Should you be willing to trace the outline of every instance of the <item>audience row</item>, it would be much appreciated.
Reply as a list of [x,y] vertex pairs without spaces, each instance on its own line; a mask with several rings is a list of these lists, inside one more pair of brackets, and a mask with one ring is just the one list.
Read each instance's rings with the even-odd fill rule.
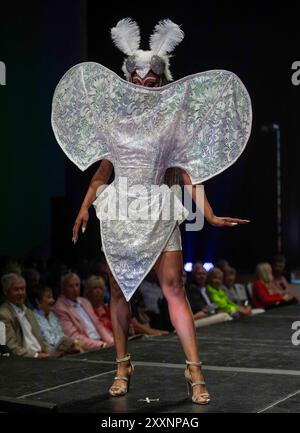
[[[15,272],[7,272],[1,277],[2,290],[6,298],[0,308],[0,350],[3,355],[12,354],[27,357],[40,358],[57,357],[113,346],[112,320],[118,320],[110,316],[109,299],[109,287],[107,275],[107,267],[103,261],[99,275],[87,275],[85,279],[80,278],[75,272],[68,271],[60,276],[60,290],[40,281],[40,273],[35,269],[28,269],[19,273],[17,267],[9,269]],[[285,258],[279,255],[271,264],[261,263],[256,266],[256,279],[252,282],[236,283],[236,270],[225,261],[207,272],[200,262],[195,263],[190,273],[183,272],[183,280],[191,307],[196,327],[204,326],[262,313],[271,308],[300,302],[291,290],[288,281],[284,276]],[[132,317],[130,329],[130,338],[140,338],[146,335],[165,335],[174,330],[169,315],[166,301],[153,269],[146,277],[131,300]]]

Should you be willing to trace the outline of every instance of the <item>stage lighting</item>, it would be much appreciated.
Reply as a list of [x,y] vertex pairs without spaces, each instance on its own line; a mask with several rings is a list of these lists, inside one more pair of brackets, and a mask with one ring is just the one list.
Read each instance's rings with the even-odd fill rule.
[[184,266],[184,270],[187,272],[191,272],[192,270],[193,265],[192,262],[186,262]]
[[214,266],[213,263],[209,262],[205,262],[203,265],[203,267],[207,272],[211,269],[215,267]]

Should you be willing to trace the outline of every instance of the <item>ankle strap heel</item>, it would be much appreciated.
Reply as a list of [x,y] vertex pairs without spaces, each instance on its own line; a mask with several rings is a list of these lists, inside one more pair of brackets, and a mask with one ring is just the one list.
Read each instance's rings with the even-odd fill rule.
[[118,363],[125,362],[131,359],[131,355],[129,354],[128,353],[125,357],[121,358],[116,358],[116,362]]
[[187,365],[197,366],[201,367],[202,366],[202,362],[198,361],[200,362],[196,362],[185,360],[187,361],[185,361]]
[[133,374],[134,368],[133,364],[131,362],[131,356],[132,355],[128,354],[125,357],[121,358],[116,358],[116,363],[118,364],[120,363],[129,361],[130,373],[128,373],[128,376],[116,376],[114,377],[114,381],[118,380],[120,381],[124,381],[125,383],[119,385],[115,385],[113,384],[108,391],[110,396],[115,397],[122,396],[126,394],[129,391],[130,387],[130,383],[131,375]]
[[193,382],[189,369],[189,366],[193,366],[197,367],[202,368],[202,362],[195,362],[186,360],[186,364],[185,377],[187,383],[188,395],[192,397],[192,401],[197,404],[203,405],[204,404],[208,404],[210,401],[210,397],[208,393],[208,392],[199,393],[195,392],[193,392],[193,388],[198,385],[206,386],[205,385],[205,381],[203,380]]

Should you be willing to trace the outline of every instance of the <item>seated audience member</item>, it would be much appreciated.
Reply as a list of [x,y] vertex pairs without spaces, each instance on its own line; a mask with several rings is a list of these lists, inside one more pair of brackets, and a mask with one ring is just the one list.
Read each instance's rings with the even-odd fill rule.
[[193,312],[194,318],[195,319],[206,317],[211,312],[213,315],[216,311],[216,306],[213,304],[205,286],[207,278],[207,273],[200,262],[194,263],[191,273],[191,277],[190,282],[186,291],[187,292],[187,296]]
[[10,352],[6,344],[6,331],[4,322],[0,322],[0,356],[10,356]]
[[285,257],[282,255],[276,255],[273,259],[272,264],[272,268],[274,280],[273,283],[277,294],[284,294],[288,293],[295,297],[295,303],[296,303],[300,300],[296,293],[295,293],[291,290],[290,285],[285,275],[285,271],[286,261]]
[[138,288],[130,300],[131,306],[132,318],[131,322],[133,326],[134,330],[136,334],[151,335],[155,336],[156,335],[168,335],[170,332],[160,329],[152,328],[150,324],[150,318],[147,313],[144,303],[143,296]]
[[159,302],[163,299],[163,294],[156,275],[156,274],[153,268],[148,274],[140,285],[139,289],[142,295],[144,304],[145,310],[150,319],[150,323],[151,327],[156,328],[161,328],[162,323],[159,306]]
[[246,289],[242,284],[236,284],[236,269],[230,266],[227,266],[223,271],[224,276],[223,279],[223,285],[229,297],[235,304],[240,305],[247,305],[249,301]]
[[232,318],[226,313],[217,313],[217,306],[213,303],[207,290],[205,286],[207,277],[207,272],[203,267],[202,263],[198,262],[194,264],[191,274],[191,279],[186,290],[187,296],[190,303],[194,318],[196,327],[204,326],[225,321],[232,320]]
[[[12,273],[17,274],[22,276],[22,266],[16,260],[9,256],[4,256],[0,262],[1,264],[0,272],[0,276],[2,276],[6,274],[10,274]],[[3,292],[3,290],[0,290],[0,305],[2,305],[6,300],[6,298]]]
[[229,261],[225,259],[221,258],[217,261],[216,267],[220,269],[224,272],[225,269],[229,267],[230,267]]
[[110,309],[108,305],[104,301],[106,287],[104,280],[101,276],[92,275],[86,280],[84,293],[86,298],[89,300],[94,310],[95,315],[97,316],[99,320],[108,331],[112,333],[112,324],[111,320]]
[[223,285],[230,299],[236,304],[240,306],[248,306],[250,313],[252,309],[249,300],[248,294],[246,288],[243,284],[236,284],[236,269],[228,265],[223,271],[224,275],[223,281]]
[[38,285],[31,288],[29,299],[34,309],[33,311],[39,324],[41,333],[44,339],[51,347],[56,356],[63,356],[64,354],[75,353],[81,351],[81,343],[79,339],[75,339],[65,336],[58,319],[52,310],[55,302],[51,288],[43,285]]
[[111,334],[100,322],[94,312],[92,306],[88,300],[79,296],[80,292],[80,280],[77,274],[70,272],[61,277],[61,290],[62,294],[58,297],[53,310],[58,317],[63,330],[66,335],[71,338],[80,340],[84,351],[107,347],[109,345],[113,345],[113,338]]
[[223,287],[227,293],[228,297],[236,304],[240,306],[248,307],[251,315],[261,314],[266,311],[262,308],[252,308],[251,305],[252,302],[251,297],[246,288],[245,284],[239,284],[235,283],[236,279],[236,271],[232,266],[228,266],[223,270],[224,274]]
[[268,263],[259,263],[256,267],[256,280],[253,285],[252,293],[253,303],[257,308],[261,308],[268,309],[283,305],[289,305],[295,302],[295,299],[293,295],[289,293],[282,294],[278,294],[276,286],[274,284],[274,279],[271,265]]
[[9,349],[13,354],[26,357],[39,358],[47,358],[49,355],[50,347],[41,335],[38,323],[33,312],[24,305],[26,294],[26,286],[24,278],[19,274],[10,273],[3,275],[1,280],[4,293],[7,299],[0,308],[0,320],[4,322],[6,330],[6,343]]
[[226,292],[222,287],[224,273],[219,268],[215,267],[208,272],[207,279],[207,288],[210,295],[211,299],[218,309],[229,314],[233,317],[248,316],[251,314],[251,309],[246,307],[240,306],[235,303],[231,301]]

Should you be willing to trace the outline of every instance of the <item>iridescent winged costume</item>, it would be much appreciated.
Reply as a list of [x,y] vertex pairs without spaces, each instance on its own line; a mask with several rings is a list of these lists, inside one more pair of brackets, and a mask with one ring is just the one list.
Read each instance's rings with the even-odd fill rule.
[[[165,187],[157,201],[157,194],[144,194],[154,185],[162,185],[165,172],[168,167],[180,167],[188,173],[193,185],[201,183],[223,171],[235,162],[245,148],[251,131],[252,115],[251,103],[248,93],[240,79],[234,73],[223,70],[212,70],[191,75],[161,87],[150,88],[138,86],[124,80],[101,64],[93,62],[84,62],[69,69],[62,78],[55,89],[52,107],[52,127],[58,143],[71,161],[83,171],[96,161],[107,159],[113,164],[115,173],[114,181],[99,193],[93,204],[99,219],[103,250],[109,266],[125,297],[128,302],[163,250],[176,224],[180,224],[188,215],[188,211],[170,188]],[[139,198],[139,215],[149,215],[143,219],[117,217],[112,219],[107,217],[109,207],[124,200],[133,212]],[[171,200],[174,211],[169,218],[163,218]],[[125,191],[120,181],[125,179],[128,187]]]

